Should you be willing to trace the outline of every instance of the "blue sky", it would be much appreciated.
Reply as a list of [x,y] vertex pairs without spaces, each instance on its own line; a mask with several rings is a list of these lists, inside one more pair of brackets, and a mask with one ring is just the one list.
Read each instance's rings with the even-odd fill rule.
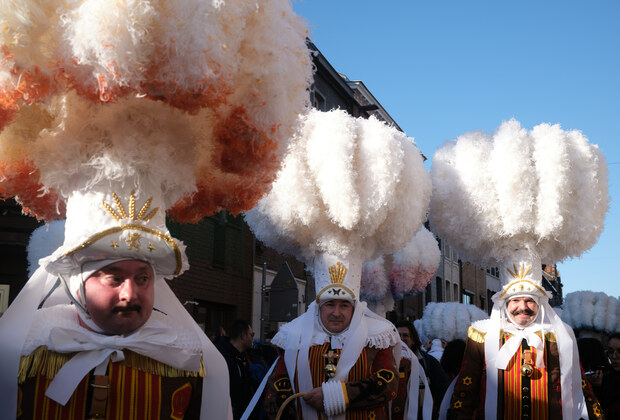
[[620,193],[620,3],[614,0],[577,1],[573,0],[467,1],[443,1],[391,0],[382,2],[361,0],[307,0],[293,2],[294,10],[308,21],[314,43],[335,68],[352,80],[361,80],[406,133],[415,139],[422,152],[429,158],[445,141],[471,130],[494,131],[502,121],[515,117],[527,130],[542,122],[561,124],[562,129],[580,129],[593,144],[597,144],[607,158],[611,201],[604,230],[597,244],[579,258],[559,263],[565,294],[578,290],[601,291],[620,298],[620,276],[617,269],[620,252],[616,239],[620,237],[620,210],[617,203]]

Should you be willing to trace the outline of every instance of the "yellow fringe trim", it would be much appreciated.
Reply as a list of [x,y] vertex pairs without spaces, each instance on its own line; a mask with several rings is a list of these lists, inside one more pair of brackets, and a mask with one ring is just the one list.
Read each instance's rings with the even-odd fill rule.
[[18,383],[22,383],[26,381],[27,378],[31,378],[40,374],[46,377],[50,378],[55,376],[57,372],[61,369],[63,365],[71,359],[75,353],[57,353],[48,351],[47,346],[41,346],[36,349],[30,354],[27,356],[21,356],[18,374]]
[[[46,346],[39,347],[29,355],[21,357],[18,375],[18,381],[21,385],[26,379],[35,377],[40,374],[50,379],[54,377],[58,372],[76,353],[60,353],[49,351]],[[124,349],[125,360],[121,362],[125,365],[148,373],[165,377],[204,377],[206,372],[202,358],[199,372],[188,371],[172,367],[160,362],[139,354]]]
[[[471,325],[468,330],[468,338],[474,341],[479,343],[483,343],[485,339],[486,332],[482,332],[476,329]],[[552,342],[556,342],[556,338],[553,332],[546,332],[545,337],[546,341]],[[510,335],[504,331],[502,331],[502,338],[506,338]],[[537,330],[536,334],[542,338],[541,332]]]
[[486,333],[480,331],[476,329],[472,326],[470,326],[468,330],[468,338],[469,338],[474,341],[479,343],[483,343]]

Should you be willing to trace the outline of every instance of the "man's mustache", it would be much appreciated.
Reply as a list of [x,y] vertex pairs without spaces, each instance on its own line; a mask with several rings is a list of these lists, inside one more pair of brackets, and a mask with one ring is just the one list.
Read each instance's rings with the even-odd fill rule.
[[113,313],[124,312],[133,312],[131,311],[140,312],[141,310],[141,306],[139,305],[128,305],[126,306],[118,306],[113,309]]
[[521,310],[515,310],[510,313],[514,316],[522,314],[526,314],[526,315],[530,316],[534,315],[534,311],[530,309],[525,309]]

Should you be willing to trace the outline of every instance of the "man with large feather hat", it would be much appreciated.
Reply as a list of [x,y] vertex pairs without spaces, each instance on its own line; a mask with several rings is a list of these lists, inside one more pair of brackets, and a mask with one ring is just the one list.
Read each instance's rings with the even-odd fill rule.
[[26,211],[46,221],[66,218],[63,244],[45,259],[0,320],[0,418],[112,418],[135,419],[182,418],[229,419],[228,377],[224,360],[173,294],[165,280],[179,275],[189,268],[184,245],[169,234],[165,219],[170,216],[181,222],[195,222],[224,207],[236,213],[253,207],[272,181],[297,118],[308,107],[307,87],[311,78],[311,60],[305,43],[307,31],[287,0],[207,2],[189,0],[124,2],[88,0],[75,2],[49,1],[3,2],[0,14],[3,30],[0,36],[0,197],[14,197]]
[[603,154],[578,131],[564,131],[557,125],[540,124],[531,131],[523,129],[517,121],[511,120],[502,124],[492,136],[477,132],[466,134],[438,149],[434,156],[432,169],[433,191],[430,214],[431,227],[455,247],[462,259],[484,266],[499,266],[502,289],[492,297],[494,304],[490,319],[475,322],[470,328],[460,373],[456,380],[448,415],[450,419],[493,418],[516,419],[557,419],[602,418],[600,408],[580,368],[575,337],[571,328],[563,322],[549,304],[550,293],[542,286],[542,263],[551,264],[578,255],[592,246],[600,234],[608,207],[606,167]]
[[[389,418],[389,401],[396,396],[398,384],[398,363],[400,359],[400,338],[392,323],[372,312],[359,297],[363,262],[402,248],[420,228],[424,220],[430,191],[430,180],[423,166],[421,153],[409,137],[372,117],[368,119],[354,118],[339,109],[327,112],[313,111],[306,114],[283,162],[283,166],[270,192],[256,207],[246,214],[246,220],[258,238],[279,251],[295,255],[311,268],[316,287],[316,298],[302,315],[280,329],[271,342],[282,350],[282,356],[269,379],[265,403],[268,416],[275,417],[281,408],[287,418],[300,415],[307,420],[319,418]],[[294,396],[303,397],[283,408],[283,403]]]

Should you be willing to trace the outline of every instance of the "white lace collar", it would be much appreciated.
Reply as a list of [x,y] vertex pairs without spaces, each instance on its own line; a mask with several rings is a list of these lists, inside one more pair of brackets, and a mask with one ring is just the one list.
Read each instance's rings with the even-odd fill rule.
[[[307,317],[314,317],[311,345],[321,345],[331,340],[331,347],[334,349],[342,349],[353,328],[348,327],[344,332],[337,334],[328,334],[321,326],[319,322],[318,317],[313,311],[308,311],[303,314],[289,323],[281,327],[279,332],[272,339],[271,343],[283,349],[287,348],[287,343],[291,335],[290,331],[300,329]],[[366,340],[366,346],[382,349],[391,347],[400,342],[400,337],[394,325],[386,319],[381,317],[368,309],[358,306],[357,310],[364,310],[364,315],[368,328],[368,336]]]

